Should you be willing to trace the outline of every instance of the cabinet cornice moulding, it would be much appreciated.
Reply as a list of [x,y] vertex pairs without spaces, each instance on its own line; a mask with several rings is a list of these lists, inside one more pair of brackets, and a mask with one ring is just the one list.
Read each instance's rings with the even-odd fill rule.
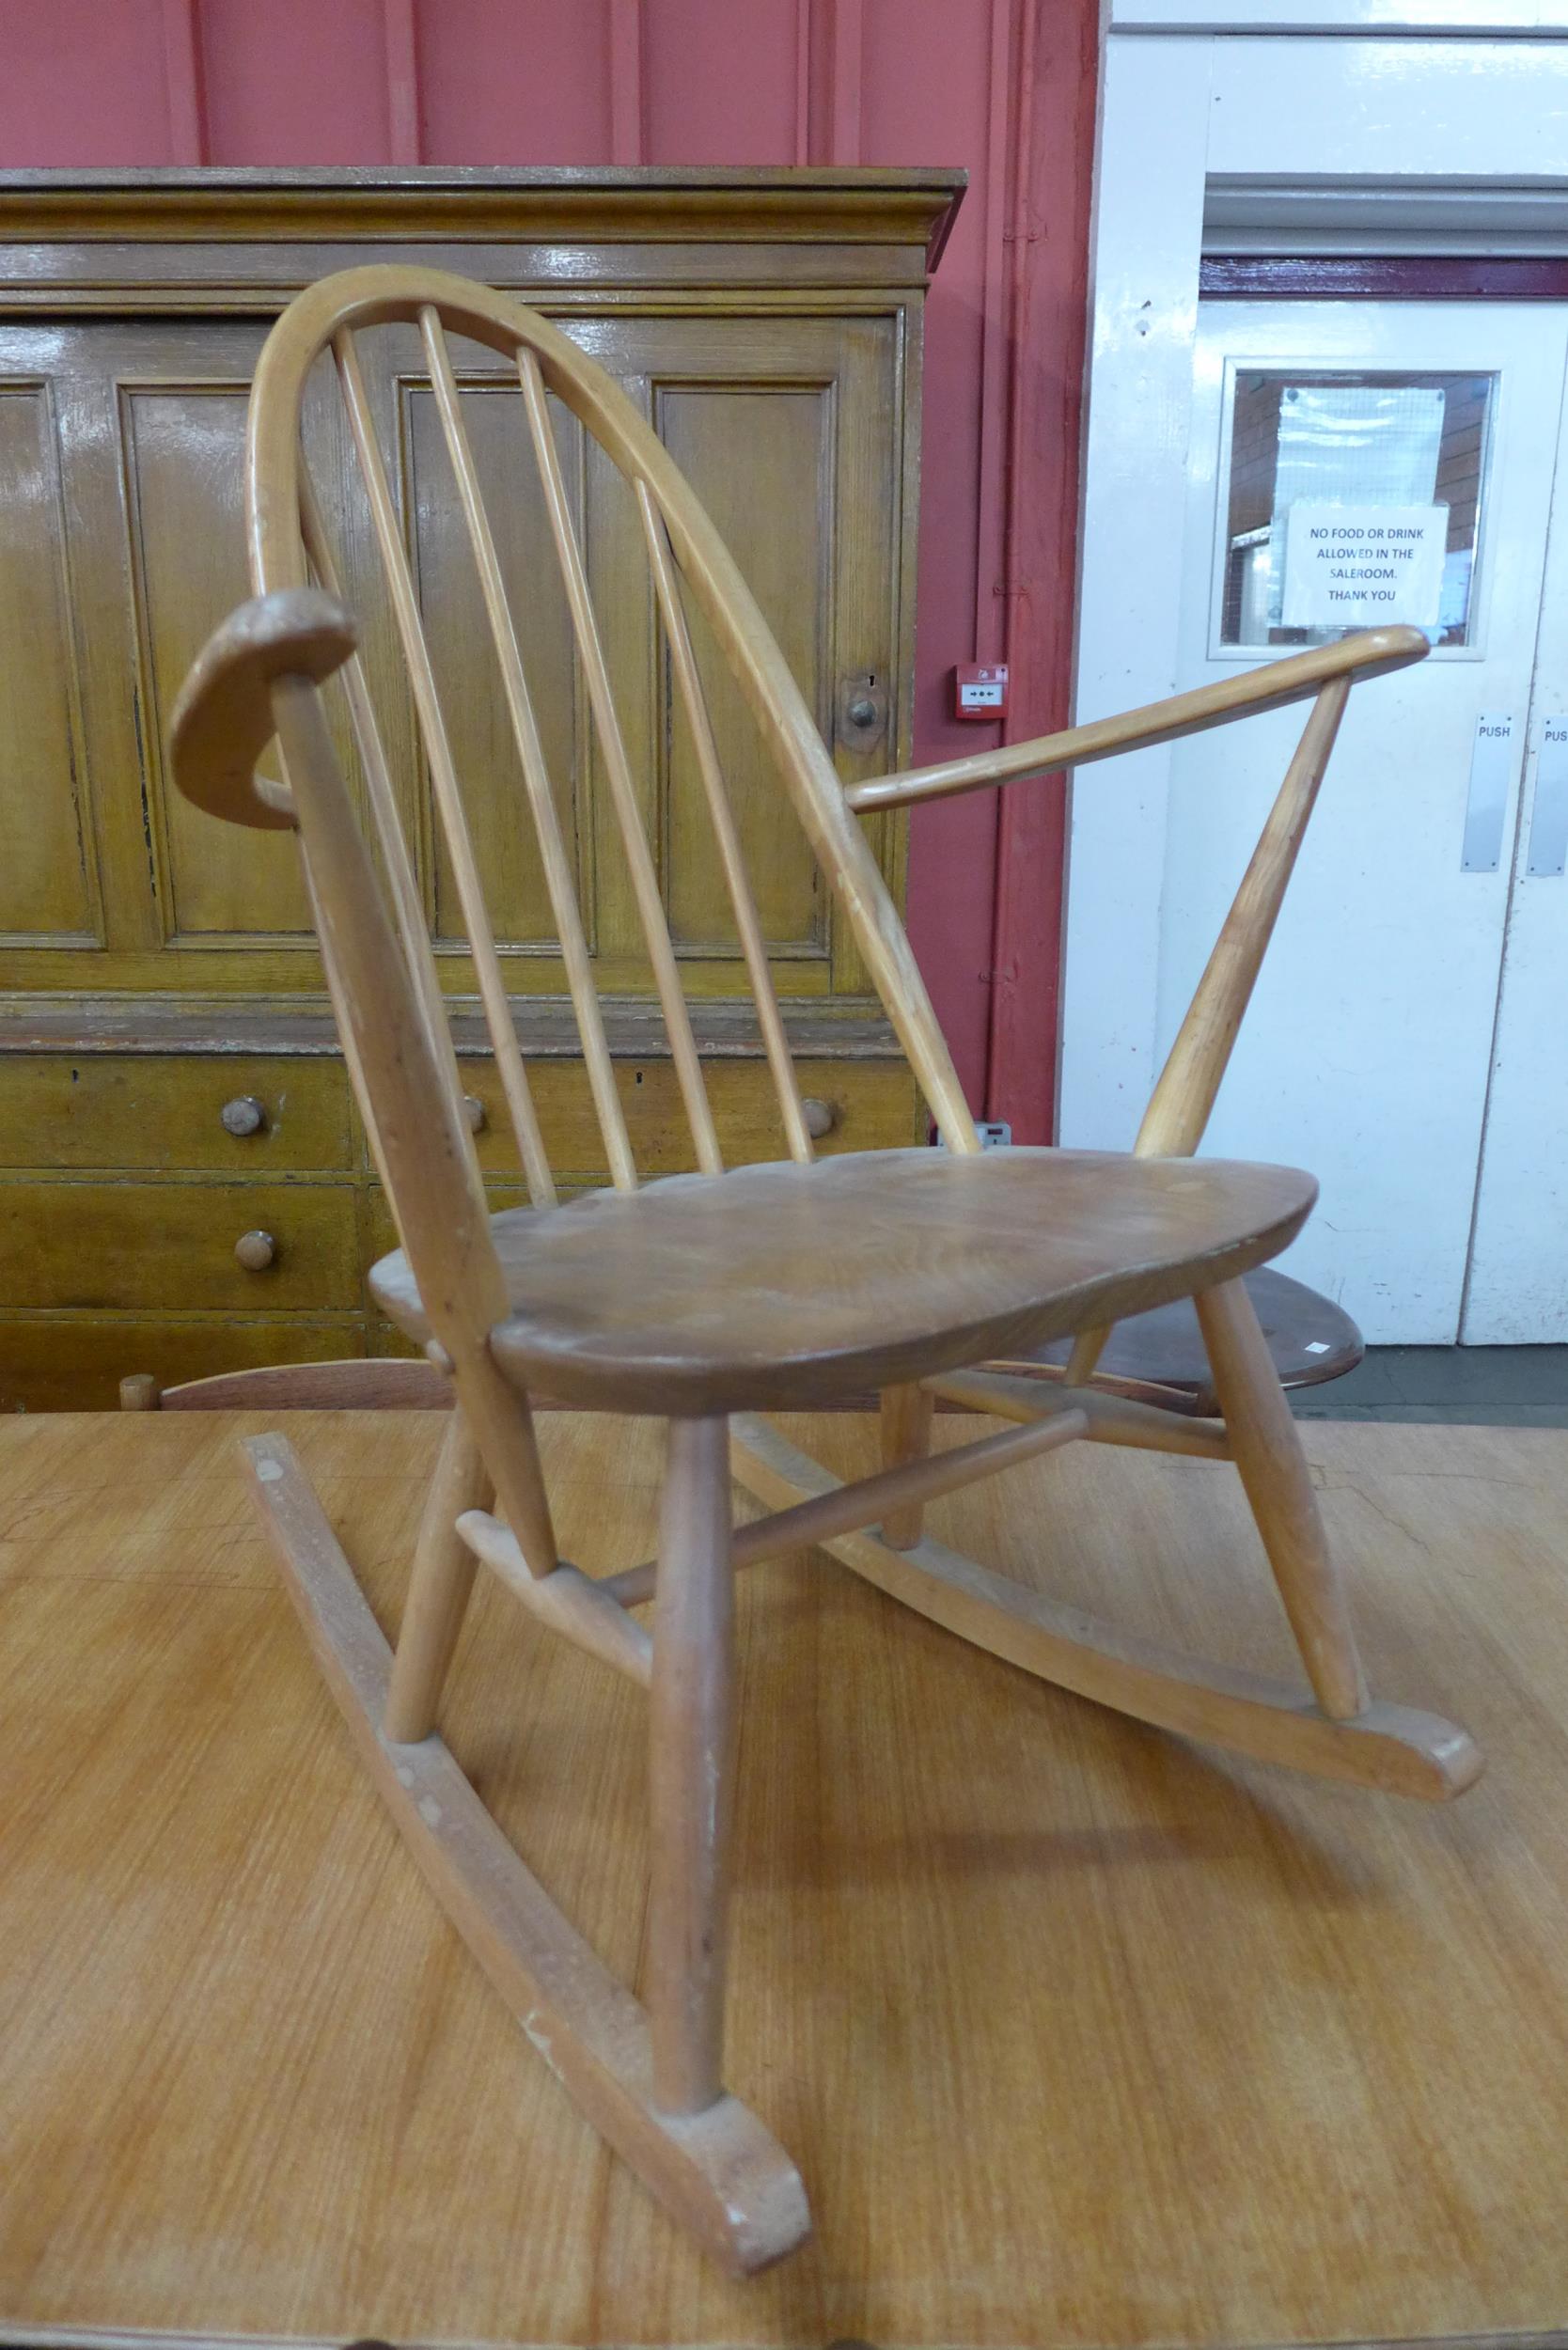
[[830,167],[671,169],[635,166],[485,167],[401,167],[10,170],[0,172],[0,238],[122,242],[186,237],[219,241],[414,238],[433,235],[596,243],[700,243],[718,238],[788,244],[920,243],[930,270],[935,267],[967,181],[963,170]]

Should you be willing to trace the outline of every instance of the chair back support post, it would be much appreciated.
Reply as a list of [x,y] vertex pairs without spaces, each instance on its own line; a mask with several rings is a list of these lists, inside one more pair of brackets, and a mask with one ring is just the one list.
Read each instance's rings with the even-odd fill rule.
[[[1188,1156],[1197,1152],[1225,1075],[1335,743],[1353,681],[1342,675],[1330,680],[1318,692],[1281,785],[1140,1123],[1134,1148],[1138,1156]],[[1090,1378],[1110,1334],[1108,1328],[1082,1332],[1074,1343],[1066,1373],[1069,1383],[1079,1385]]]
[[464,1122],[436,1053],[332,744],[315,682],[286,675],[272,683],[273,710],[352,1071],[374,1108],[378,1152],[409,1250],[418,1266],[423,1303],[507,1516],[535,1574],[549,1573],[557,1560],[528,1406],[489,1355],[489,1333],[508,1311],[508,1295]]
[[1348,699],[1352,681],[1339,677],[1324,686],[1315,698],[1289,767],[1141,1122],[1134,1151],[1140,1156],[1193,1154],[1202,1138],[1282,904]]
[[[392,892],[397,927],[405,964],[413,976],[437,1059],[447,1066],[443,1046],[447,1032],[438,977],[431,950],[417,885],[406,852],[389,765],[358,648],[338,671],[355,746],[365,776],[371,826]],[[325,525],[307,468],[300,473],[302,539],[309,563],[321,588],[341,604],[344,595]]]

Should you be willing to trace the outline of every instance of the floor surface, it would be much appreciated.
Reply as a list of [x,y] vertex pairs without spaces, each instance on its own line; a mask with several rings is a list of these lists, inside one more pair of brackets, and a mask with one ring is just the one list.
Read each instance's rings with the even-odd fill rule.
[[1322,1386],[1298,1390],[1292,1400],[1298,1418],[1400,1419],[1413,1423],[1568,1427],[1568,1346],[1427,1347],[1390,1346],[1370,1349],[1357,1370]]
[[[264,1550],[232,1460],[238,1418],[142,1416],[12,1420],[0,1443],[0,2340],[39,2343],[159,2339],[514,2344],[1239,2345],[1552,2336],[1568,2326],[1568,1436],[1546,1430],[1310,1423],[1305,1440],[1352,1589],[1374,1688],[1462,1719],[1490,1753],[1488,1776],[1455,1807],[1435,1810],[1263,1770],[1135,1725],[971,1651],[811,1554],[758,1569],[742,1582],[744,1692],[729,2076],[800,2162],[818,2224],[806,2250],[745,2287],[707,2267],[582,2123],[436,1911],[359,1774]],[[1288,1637],[1231,1472],[1222,1465],[1077,1448],[934,1508],[933,1532],[1102,1612],[1267,1670],[1290,1669]],[[458,1658],[450,1740],[526,1856],[613,1966],[635,1978],[644,1912],[641,1693],[557,1643],[493,1588],[477,1604]],[[290,1429],[385,1622],[394,1617],[439,1415],[300,1416]],[[543,1432],[567,1554],[592,1567],[629,1565],[651,1547],[655,1433],[558,1417]],[[870,1430],[844,1416],[808,1430],[839,1467],[870,1465]]]

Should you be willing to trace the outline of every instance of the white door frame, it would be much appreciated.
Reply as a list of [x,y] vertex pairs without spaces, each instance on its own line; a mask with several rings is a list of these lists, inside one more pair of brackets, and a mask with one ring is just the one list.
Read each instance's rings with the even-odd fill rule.
[[[1193,373],[1205,188],[1222,179],[1232,213],[1239,190],[1302,184],[1366,205],[1368,188],[1388,191],[1404,217],[1422,193],[1460,188],[1540,194],[1568,180],[1568,0],[1325,0],[1288,8],[1278,0],[1112,0],[1104,65],[1090,260],[1091,308],[1078,614],[1077,716],[1086,721],[1175,691]],[[1153,1082],[1169,751],[1155,748],[1086,774],[1072,792],[1058,1130],[1067,1145],[1122,1149],[1130,1143]]]

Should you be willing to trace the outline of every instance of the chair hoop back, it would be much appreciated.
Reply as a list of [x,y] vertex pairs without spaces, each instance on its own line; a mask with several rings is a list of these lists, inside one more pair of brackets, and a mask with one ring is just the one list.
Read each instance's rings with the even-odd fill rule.
[[[690,486],[624,390],[554,324],[510,297],[436,270],[375,265],[337,273],[301,293],[270,334],[258,366],[248,418],[246,499],[252,581],[258,596],[318,586],[341,598],[339,571],[304,452],[302,424],[312,370],[329,351],[418,728],[486,1023],[532,1203],[554,1205],[556,1191],[496,947],[423,621],[416,581],[367,389],[359,337],[390,323],[416,329],[468,541],[611,1179],[621,1189],[636,1184],[634,1156],[612,1067],[591,957],[513,616],[463,415],[447,337],[461,337],[501,354],[517,369],[522,448],[532,451],[605,783],[699,1169],[717,1174],[723,1164],[698,1051],[549,412],[551,396],[562,402],[632,487],[672,682],[684,716],[791,1156],[808,1161],[812,1148],[688,627],[687,591],[721,650],[949,1148],[970,1152],[979,1140],[901,922],[804,697],[741,573]],[[341,672],[348,718],[363,775],[367,815],[418,1020],[442,1067],[448,1109],[461,1099],[435,963],[364,666],[356,655]],[[347,1044],[373,1139],[379,1113]],[[329,980],[343,1026],[342,985],[324,940]]]

